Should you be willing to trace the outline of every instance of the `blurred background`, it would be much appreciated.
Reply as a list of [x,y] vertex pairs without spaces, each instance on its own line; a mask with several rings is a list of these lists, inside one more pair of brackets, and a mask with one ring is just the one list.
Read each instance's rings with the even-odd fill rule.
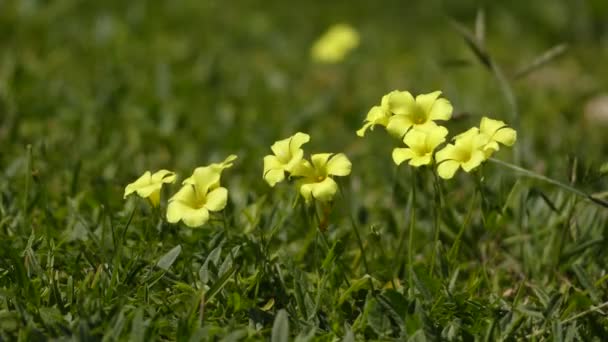
[[[479,9],[484,9],[484,42],[487,50],[512,83],[521,116],[518,146],[521,150],[523,165],[558,178],[567,178],[573,158],[593,166],[608,159],[608,2],[603,0],[521,1],[350,1],[346,2],[222,1],[75,1],[0,0],[0,166],[9,180],[22,171],[27,143],[32,145],[36,170],[47,182],[51,196],[73,195],[81,191],[92,191],[102,203],[116,202],[123,186],[147,169],[170,168],[186,174],[193,168],[235,152],[241,159],[231,181],[255,193],[269,190],[261,178],[262,159],[273,142],[301,130],[312,135],[309,152],[346,152],[354,161],[353,183],[369,186],[389,184],[392,171],[389,151],[399,143],[377,129],[364,140],[354,136],[369,108],[379,103],[381,96],[394,88],[419,93],[441,90],[454,105],[455,115],[450,127],[451,135],[478,123],[482,114],[508,121],[510,109],[493,75],[482,65],[454,27],[453,21],[473,30]],[[310,46],[326,29],[336,23],[350,23],[360,34],[360,45],[340,63],[323,65],[310,61]],[[563,43],[566,50],[548,64],[521,77],[514,77],[541,54]]]

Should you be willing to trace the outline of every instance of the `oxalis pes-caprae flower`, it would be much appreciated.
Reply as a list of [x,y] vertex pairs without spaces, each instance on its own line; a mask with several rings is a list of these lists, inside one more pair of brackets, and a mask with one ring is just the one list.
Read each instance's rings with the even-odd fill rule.
[[263,177],[271,187],[284,180],[286,174],[295,180],[299,191],[306,203],[310,204],[313,199],[320,202],[330,202],[336,193],[338,188],[333,176],[346,176],[351,173],[352,163],[343,153],[328,153],[312,154],[310,162],[303,158],[304,152],[300,147],[311,139],[308,134],[298,132],[291,137],[276,142],[270,147],[274,154],[264,157],[264,172]]
[[380,105],[372,107],[364,121],[363,127],[356,132],[358,136],[363,137],[368,129],[372,130],[375,125],[384,126],[388,132],[402,140],[407,148],[395,148],[392,153],[393,161],[398,165],[408,160],[411,166],[416,167],[435,164],[439,176],[445,179],[451,179],[460,167],[466,172],[473,170],[499,150],[499,145],[511,146],[515,143],[517,136],[516,131],[501,121],[483,117],[479,127],[473,127],[465,132],[454,137],[452,143],[448,144],[436,153],[434,151],[445,142],[448,132],[447,128],[437,125],[435,121],[446,121],[451,118],[453,107],[447,99],[439,97],[442,92],[438,91],[427,94],[421,94],[415,97],[408,91],[399,91],[395,90],[383,96]]

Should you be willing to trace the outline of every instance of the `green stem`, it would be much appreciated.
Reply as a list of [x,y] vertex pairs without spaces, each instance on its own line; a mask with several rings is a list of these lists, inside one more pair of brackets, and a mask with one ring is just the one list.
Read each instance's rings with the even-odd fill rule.
[[469,224],[472,217],[474,206],[476,200],[477,192],[474,193],[471,199],[470,207],[464,222],[463,223],[449,252],[448,255],[451,260],[453,260],[458,252],[461,240],[463,235],[466,228]]
[[415,209],[416,203],[417,174],[417,170],[412,169],[412,204],[410,212],[410,222],[408,242],[408,269],[409,267],[408,276],[408,286],[413,289],[413,251],[414,231],[416,223]]
[[[314,212],[317,224],[316,223],[317,229],[317,233],[321,236],[327,250],[328,251],[330,251],[331,247],[331,246],[327,238],[324,233],[321,229],[321,220],[318,214],[317,208],[315,203],[314,208]],[[336,255],[335,257],[340,269],[344,279],[345,283],[350,287],[350,282],[345,272],[346,268],[341,259],[339,255]]]
[[583,198],[591,201],[601,206],[608,208],[608,202],[604,200],[595,197],[571,186],[562,182],[555,180],[541,174],[528,170],[516,165],[496,159],[490,158],[489,160],[497,164],[517,172],[531,178],[539,180],[559,187],[567,191]]
[[[353,216],[351,207],[350,203],[346,203],[348,209],[349,217],[352,226],[357,240],[357,243],[361,252],[361,257],[363,261],[364,270],[367,275],[371,275],[370,272],[364,247],[362,239],[359,232],[358,226]],[[343,187],[340,181],[338,188],[340,192],[341,198],[346,199],[343,188]],[[373,292],[374,290],[373,283],[370,278],[370,285]]]
[[430,269],[429,275],[433,275],[437,251],[437,247],[439,240],[440,226],[439,219],[439,215],[442,202],[441,184],[439,181],[438,176],[435,169],[431,169],[434,179],[435,200],[435,204],[433,212],[434,215],[433,220],[434,237],[432,249]]

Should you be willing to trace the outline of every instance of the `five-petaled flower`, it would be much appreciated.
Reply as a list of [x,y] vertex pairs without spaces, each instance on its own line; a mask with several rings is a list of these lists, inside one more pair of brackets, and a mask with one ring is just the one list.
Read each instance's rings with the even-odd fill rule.
[[304,152],[301,148],[301,146],[310,141],[310,135],[299,132],[294,135],[286,139],[275,142],[271,147],[274,155],[268,155],[264,157],[264,166],[263,177],[270,186],[272,187],[285,179],[285,172],[292,172],[295,166],[302,161]]
[[314,60],[321,63],[336,63],[341,61],[348,53],[359,45],[359,34],[354,28],[346,24],[336,24],[329,28],[327,32],[322,35],[313,45],[311,49],[311,55]]
[[423,126],[410,130],[405,136],[403,140],[408,147],[409,148],[395,148],[393,151],[392,156],[395,163],[398,165],[409,159],[409,165],[416,167],[432,164],[433,158],[433,153],[436,148],[447,139],[445,139],[449,131],[443,126]]
[[503,121],[495,120],[485,117],[483,117],[480,123],[479,132],[487,141],[482,149],[488,158],[495,152],[499,150],[499,143],[508,146],[512,146],[515,142],[517,138],[517,133],[514,129],[507,126]]
[[431,93],[418,95],[415,99],[409,91],[394,91],[389,94],[388,101],[389,111],[394,114],[389,119],[387,125],[387,130],[392,134],[400,138],[400,139],[407,133],[410,128],[428,125],[435,125],[434,120],[449,120],[452,114],[453,108],[450,102],[444,98],[438,98],[442,91],[436,91]]
[[452,178],[457,170],[461,167],[464,171],[469,172],[477,167],[488,158],[482,149],[488,140],[479,133],[478,128],[474,127],[455,137],[455,144],[449,144],[441,150],[436,153],[436,160],[438,164],[437,170],[440,177],[447,179]]
[[320,154],[312,154],[311,159],[312,163],[305,159],[293,170],[292,175],[302,177],[299,181],[299,189],[300,193],[304,198],[306,203],[310,203],[312,199],[322,202],[328,202],[332,200],[338,188],[337,183],[333,180],[331,176],[348,176],[351,172],[352,164],[346,156],[342,153],[335,154],[329,153],[322,153]]
[[135,181],[126,186],[124,192],[124,198],[135,192],[139,196],[143,198],[148,198],[151,203],[156,208],[160,202],[160,193],[163,184],[176,182],[176,173],[164,169],[158,171],[153,174],[149,171],[147,171]]
[[223,170],[232,166],[232,161],[236,160],[236,156],[230,155],[223,163],[214,163],[207,166],[195,168],[192,176],[183,181],[183,186],[169,201],[167,209],[167,221],[171,223],[176,223],[181,220],[186,225],[193,228],[200,227],[209,220],[210,212],[216,212],[224,209],[227,202],[228,190],[220,185],[220,179]]

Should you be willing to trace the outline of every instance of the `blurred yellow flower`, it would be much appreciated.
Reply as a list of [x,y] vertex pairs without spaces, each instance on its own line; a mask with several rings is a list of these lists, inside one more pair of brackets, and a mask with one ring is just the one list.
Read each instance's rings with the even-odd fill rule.
[[183,186],[169,201],[167,209],[167,221],[171,223],[176,223],[181,220],[186,225],[193,228],[200,227],[208,221],[211,212],[216,212],[224,209],[227,202],[228,190],[220,185],[220,179],[223,170],[232,166],[232,161],[236,160],[236,156],[232,155],[221,163],[214,163],[204,167],[199,167],[194,170],[192,176],[183,181]]
[[271,187],[284,180],[285,176],[285,172],[291,172],[296,165],[301,162],[304,153],[301,146],[310,141],[310,135],[299,132],[291,137],[276,142],[270,147],[274,154],[275,155],[268,155],[264,157],[264,166],[263,177]]
[[363,137],[368,129],[373,130],[375,125],[381,125],[386,127],[392,114],[389,109],[389,105],[388,100],[390,95],[396,91],[390,93],[383,96],[381,102],[380,106],[376,106],[372,107],[368,113],[363,126],[356,133],[358,137]]
[[445,127],[439,126],[432,126],[425,129],[412,129],[406,134],[403,140],[408,147],[409,148],[395,148],[393,151],[392,156],[395,163],[398,165],[409,159],[409,165],[416,167],[432,164],[433,158],[433,152],[439,145],[445,141],[448,131]]
[[401,139],[411,127],[415,127],[427,125],[434,125],[434,120],[449,120],[452,114],[453,108],[450,102],[444,98],[438,98],[442,91],[437,91],[427,94],[421,94],[414,98],[412,94],[407,91],[394,91],[389,94],[388,101],[389,112],[395,114],[388,119],[387,130],[391,133]]
[[314,61],[322,63],[336,63],[342,61],[348,53],[359,45],[359,34],[352,26],[345,24],[337,24],[330,27],[313,45],[311,49],[311,56]]
[[441,150],[436,153],[436,160],[438,164],[437,170],[440,177],[447,179],[452,178],[457,170],[461,167],[464,171],[469,172],[477,167],[488,158],[481,148],[486,144],[487,139],[481,135],[475,126],[464,133],[456,136],[454,144],[449,144]]
[[124,193],[124,198],[135,192],[139,196],[143,198],[148,198],[153,206],[156,207],[160,204],[160,192],[163,184],[168,183],[174,183],[176,179],[176,173],[163,169],[152,174],[150,171],[146,171],[142,176],[132,183],[128,184],[125,188]]
[[337,183],[333,180],[331,176],[348,176],[351,172],[352,164],[343,152],[338,154],[326,153],[321,154],[315,154],[311,156],[312,164],[305,159],[293,170],[292,175],[303,177],[299,182],[299,191],[304,198],[307,204],[313,199],[323,202],[330,202],[337,191]]

